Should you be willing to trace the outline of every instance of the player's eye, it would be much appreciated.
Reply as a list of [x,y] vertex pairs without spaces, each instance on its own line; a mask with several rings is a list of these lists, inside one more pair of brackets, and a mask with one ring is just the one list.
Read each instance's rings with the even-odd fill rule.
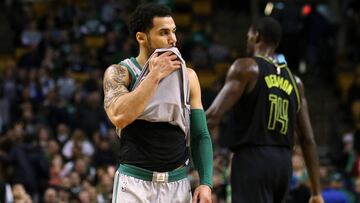
[[161,32],[160,30],[160,35],[163,35],[161,36],[165,35],[169,35],[170,33],[170,31],[168,30],[162,30]]

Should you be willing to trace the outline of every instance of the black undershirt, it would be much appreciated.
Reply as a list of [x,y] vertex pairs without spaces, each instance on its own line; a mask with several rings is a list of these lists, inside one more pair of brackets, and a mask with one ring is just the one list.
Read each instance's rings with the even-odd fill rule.
[[185,163],[188,158],[185,136],[181,128],[166,122],[151,122],[143,120],[135,120],[135,121],[122,130],[120,141],[120,164],[129,164],[149,170],[161,172],[170,171],[177,168]]

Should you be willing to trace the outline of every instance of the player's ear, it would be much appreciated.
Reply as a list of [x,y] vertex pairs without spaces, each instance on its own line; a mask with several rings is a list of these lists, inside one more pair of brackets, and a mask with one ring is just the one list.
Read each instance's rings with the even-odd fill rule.
[[136,38],[139,44],[142,44],[147,42],[147,38],[145,33],[143,32],[137,32],[136,34]]
[[261,41],[261,37],[258,31],[256,31],[255,34],[255,42],[258,43]]

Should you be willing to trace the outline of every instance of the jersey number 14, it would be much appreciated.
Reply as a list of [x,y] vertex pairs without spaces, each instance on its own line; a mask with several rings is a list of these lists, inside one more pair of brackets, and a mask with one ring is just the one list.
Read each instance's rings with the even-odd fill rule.
[[274,130],[277,124],[281,125],[280,133],[285,135],[287,133],[288,127],[288,111],[289,101],[274,94],[270,94],[269,97],[270,104],[270,108],[268,124],[268,129],[270,130]]

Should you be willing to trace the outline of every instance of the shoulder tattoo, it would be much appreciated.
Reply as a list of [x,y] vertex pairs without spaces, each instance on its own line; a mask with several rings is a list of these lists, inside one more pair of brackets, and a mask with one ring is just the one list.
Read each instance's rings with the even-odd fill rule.
[[103,84],[104,96],[104,105],[105,109],[109,108],[111,104],[115,102],[119,97],[129,92],[126,86],[125,77],[126,79],[126,72],[125,68],[119,65],[111,65],[105,73]]

